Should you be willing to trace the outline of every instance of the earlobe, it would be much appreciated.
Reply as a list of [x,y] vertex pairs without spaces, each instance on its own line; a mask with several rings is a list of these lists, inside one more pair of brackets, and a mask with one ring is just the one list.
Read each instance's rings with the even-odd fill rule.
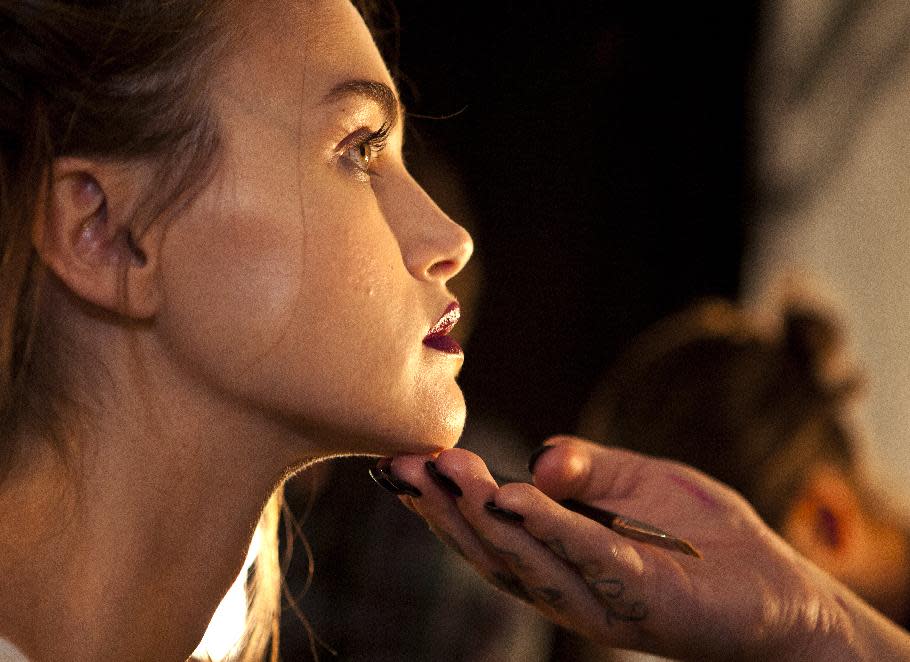
[[134,235],[130,223],[138,200],[139,188],[136,178],[126,171],[80,159],[62,158],[55,162],[52,174],[50,195],[45,197],[33,229],[33,242],[43,263],[79,297],[107,310],[136,319],[152,317],[157,307],[157,290],[147,246],[154,239],[148,235],[141,241]]

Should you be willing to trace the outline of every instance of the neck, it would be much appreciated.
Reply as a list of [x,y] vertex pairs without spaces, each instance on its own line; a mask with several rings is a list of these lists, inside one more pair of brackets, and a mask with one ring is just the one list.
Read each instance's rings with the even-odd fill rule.
[[[91,425],[68,440],[77,451],[64,467],[53,453],[34,451],[0,489],[0,629],[33,660],[111,660],[186,659],[198,643],[214,610],[240,570],[262,508],[294,460],[288,450],[288,430],[272,428],[234,403],[220,403],[218,397],[188,386],[172,374],[164,380],[146,372],[139,384],[123,380],[104,398],[105,408],[92,413]],[[26,448],[46,449],[46,439],[23,438]]]

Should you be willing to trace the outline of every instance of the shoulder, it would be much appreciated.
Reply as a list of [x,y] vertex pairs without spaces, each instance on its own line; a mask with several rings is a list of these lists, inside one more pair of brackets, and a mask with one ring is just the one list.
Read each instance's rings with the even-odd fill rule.
[[28,662],[28,660],[22,652],[14,645],[3,637],[0,637],[0,662]]

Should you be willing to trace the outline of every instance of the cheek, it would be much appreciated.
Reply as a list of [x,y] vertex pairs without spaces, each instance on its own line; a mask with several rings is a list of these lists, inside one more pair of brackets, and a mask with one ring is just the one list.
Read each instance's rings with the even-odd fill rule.
[[234,208],[229,215],[198,214],[194,219],[179,219],[167,234],[162,255],[162,277],[166,300],[159,321],[178,366],[203,381],[313,432],[331,432],[330,438],[343,438],[351,451],[376,451],[379,438],[386,449],[440,448],[455,443],[464,421],[464,402],[446,361],[427,353],[421,341],[429,325],[425,292],[406,269],[397,239],[373,200],[363,195],[321,195],[314,176],[304,210],[299,204],[265,207]]
[[408,275],[404,269],[397,243],[387,228],[370,214],[354,209],[327,207],[321,215],[307,213],[305,225],[303,285],[293,315],[294,322],[286,340],[289,355],[297,347],[298,360],[307,364],[303,379],[332,379],[332,388],[357,389],[368,379],[379,376],[387,385],[417,371],[415,366],[409,366],[409,362],[416,361],[415,338],[419,332],[415,303],[408,289]]
[[194,359],[204,361],[231,356],[231,367],[240,367],[255,360],[258,351],[276,338],[294,306],[300,283],[302,240],[298,227],[268,223],[263,220],[240,215],[216,218],[213,214],[193,223],[190,219],[180,219],[168,233],[162,252],[162,283],[166,299],[162,323],[169,327],[169,337]]

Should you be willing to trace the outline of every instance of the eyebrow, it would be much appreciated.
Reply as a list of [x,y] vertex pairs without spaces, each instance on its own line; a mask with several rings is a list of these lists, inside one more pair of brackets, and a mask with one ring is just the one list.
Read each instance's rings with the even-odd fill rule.
[[379,106],[390,126],[395,126],[398,122],[402,113],[402,107],[397,95],[388,85],[377,81],[367,80],[348,80],[334,86],[323,99],[323,103],[333,103],[348,97],[353,96],[369,99]]

